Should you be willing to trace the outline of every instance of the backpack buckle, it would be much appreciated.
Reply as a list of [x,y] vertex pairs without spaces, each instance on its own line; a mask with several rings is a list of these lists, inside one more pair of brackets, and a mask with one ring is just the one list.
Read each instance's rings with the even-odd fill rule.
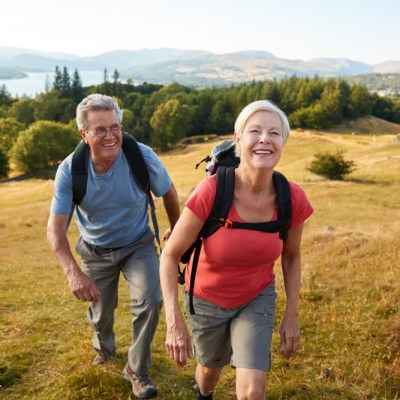
[[231,229],[233,225],[233,222],[228,219],[225,219],[221,218],[220,217],[219,222],[221,225],[222,226],[227,229]]

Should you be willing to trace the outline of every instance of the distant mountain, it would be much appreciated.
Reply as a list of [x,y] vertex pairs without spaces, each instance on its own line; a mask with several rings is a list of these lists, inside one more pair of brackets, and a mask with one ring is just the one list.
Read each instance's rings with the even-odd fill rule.
[[347,59],[341,58],[319,58],[315,59],[312,59],[305,64],[313,69],[322,71],[326,71],[327,74],[331,74],[334,72],[338,75],[356,75],[373,72],[373,67],[364,63]]
[[189,60],[177,60],[166,62],[149,64],[121,70],[121,76],[139,81],[148,81],[167,84],[176,81],[188,85],[200,86],[209,85],[231,84],[254,80],[279,79],[289,76],[295,75],[300,77],[317,75],[322,76],[341,76],[368,73],[372,71],[373,67],[363,63],[345,59],[316,59],[309,61],[280,59],[267,52],[238,52],[220,55],[207,55]]
[[165,61],[189,59],[208,54],[211,52],[192,50],[184,50],[164,48],[158,49],[144,49],[132,51],[124,50],[118,50],[101,54],[93,57],[79,57],[75,55],[63,53],[47,53],[39,51],[6,47],[0,47],[0,67],[17,68],[29,72],[37,71],[50,72],[54,71],[56,66],[62,67],[66,66],[69,69],[88,70],[121,69],[133,67],[139,65]]
[[128,68],[140,65],[177,60],[186,60],[213,53],[204,51],[171,49],[169,48],[161,48],[159,49],[144,49],[132,51],[126,50],[117,50],[101,54],[94,57],[86,58],[83,60],[91,60],[103,65],[103,67],[122,69]]
[[53,72],[56,66],[62,67],[66,66],[71,72],[76,68],[80,71],[103,71],[106,67],[110,73],[117,68],[122,79],[131,79],[137,82],[147,82],[167,84],[176,81],[182,84],[198,87],[233,84],[254,80],[279,79],[294,75],[301,77],[318,75],[323,77],[352,76],[375,73],[400,73],[400,61],[389,61],[375,65],[369,65],[358,61],[341,58],[318,58],[307,61],[299,60],[281,59],[268,52],[253,50],[222,54],[214,54],[210,52],[199,50],[184,50],[168,48],[131,50],[119,50],[108,52],[91,57],[79,57],[73,54],[61,53],[49,53],[33,50],[8,47],[0,47],[0,66],[11,72],[14,68],[17,74],[34,71]]
[[385,62],[374,66],[373,72],[378,73],[400,73],[400,61],[387,61]]

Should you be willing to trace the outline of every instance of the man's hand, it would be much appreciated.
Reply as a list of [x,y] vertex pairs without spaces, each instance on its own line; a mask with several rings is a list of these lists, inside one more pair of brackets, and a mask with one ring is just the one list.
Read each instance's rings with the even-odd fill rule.
[[168,240],[172,232],[172,230],[173,229],[170,228],[166,229],[166,230],[163,235],[162,239],[165,243]]
[[78,299],[83,301],[87,301],[98,302],[100,298],[100,293],[95,284],[91,279],[80,270],[79,271],[75,271],[68,277],[70,289],[74,296]]

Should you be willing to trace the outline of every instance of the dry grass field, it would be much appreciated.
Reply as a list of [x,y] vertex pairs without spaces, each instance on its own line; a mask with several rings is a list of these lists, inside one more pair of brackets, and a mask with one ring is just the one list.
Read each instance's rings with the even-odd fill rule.
[[[292,360],[285,360],[280,356],[278,328],[275,329],[273,345],[273,369],[268,377],[268,399],[370,399],[389,400],[400,399],[400,323],[399,314],[400,292],[400,143],[399,139],[400,127],[364,121],[357,133],[357,123],[334,132],[297,131],[292,133],[278,169],[305,189],[315,209],[315,214],[306,222],[303,244],[303,266],[300,317],[302,328],[301,348]],[[52,180],[31,179],[18,182],[0,183],[0,398],[10,400],[28,399],[41,400],[128,399],[131,386],[120,377],[130,340],[128,291],[122,277],[120,284],[120,302],[116,314],[117,358],[104,366],[92,367],[91,329],[85,319],[87,304],[78,301],[70,294],[66,279],[50,252],[46,239],[46,225],[53,186]],[[167,358],[164,346],[165,323],[162,318],[154,343],[152,375],[160,389],[159,399],[192,399],[196,397],[189,384],[194,372],[195,361],[184,368],[177,367]],[[193,187],[204,175],[203,169],[196,170],[193,166],[207,154],[216,142],[210,141],[161,155],[177,187],[182,205]],[[343,181],[329,181],[307,172],[306,167],[317,151],[336,150],[345,149],[345,158],[355,161],[357,169]],[[220,400],[234,399],[234,370],[226,366],[214,397]],[[280,266],[276,264],[278,297],[277,326],[283,311],[284,295]],[[166,217],[158,200],[158,217],[162,231],[166,226]],[[71,244],[76,241],[78,234],[74,224],[69,233]]]

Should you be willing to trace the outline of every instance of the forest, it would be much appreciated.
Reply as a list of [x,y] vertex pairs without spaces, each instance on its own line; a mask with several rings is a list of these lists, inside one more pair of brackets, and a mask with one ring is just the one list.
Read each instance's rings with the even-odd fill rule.
[[167,151],[184,138],[213,134],[232,134],[235,119],[242,108],[250,102],[259,99],[269,99],[279,106],[288,116],[292,128],[315,129],[329,129],[346,120],[370,115],[396,123],[400,123],[400,99],[380,96],[370,92],[364,84],[352,83],[340,78],[322,78],[317,76],[310,78],[301,78],[294,76],[281,80],[254,81],[237,85],[196,89],[176,83],[166,86],[144,82],[135,86],[132,81],[122,83],[117,69],[111,75],[105,69],[103,82],[99,85],[83,87],[77,68],[71,75],[66,67],[55,67],[53,83],[47,82],[45,92],[33,98],[26,97],[14,98],[8,93],[6,86],[0,87],[0,177],[7,177],[11,171],[29,172],[56,164],[73,151],[80,138],[74,119],[77,104],[86,96],[92,93],[102,93],[115,97],[123,111],[123,130],[132,135],[138,140],[162,151]]

